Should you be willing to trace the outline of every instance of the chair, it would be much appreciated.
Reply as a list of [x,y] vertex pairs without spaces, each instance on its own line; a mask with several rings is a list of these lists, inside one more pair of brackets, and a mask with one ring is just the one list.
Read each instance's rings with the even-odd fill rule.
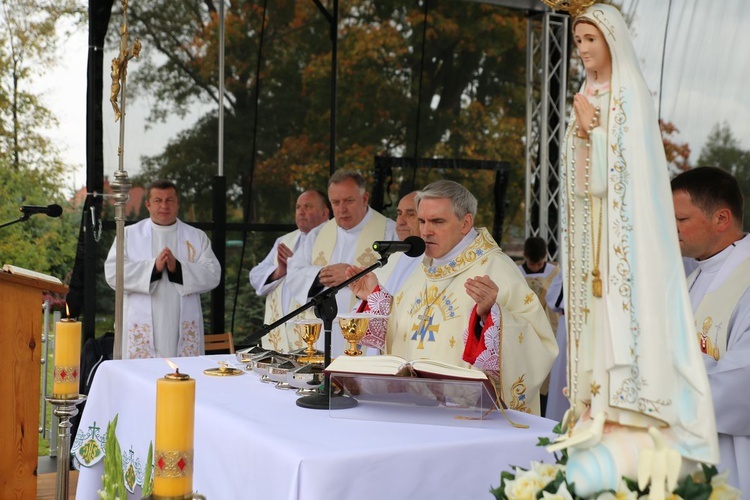
[[235,350],[232,332],[225,332],[227,333],[209,334],[204,335],[204,344],[206,353],[213,351],[223,351],[228,350],[230,354],[234,354]]

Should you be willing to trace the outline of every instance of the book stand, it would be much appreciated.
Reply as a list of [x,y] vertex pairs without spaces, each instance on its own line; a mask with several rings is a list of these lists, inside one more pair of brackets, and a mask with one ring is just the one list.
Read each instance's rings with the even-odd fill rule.
[[500,412],[491,410],[497,409],[495,396],[489,393],[487,386],[481,381],[370,375],[343,373],[331,373],[329,391],[340,391],[357,401],[356,407],[329,412],[332,418],[340,418],[469,427],[485,426],[489,421],[493,425],[504,420]]

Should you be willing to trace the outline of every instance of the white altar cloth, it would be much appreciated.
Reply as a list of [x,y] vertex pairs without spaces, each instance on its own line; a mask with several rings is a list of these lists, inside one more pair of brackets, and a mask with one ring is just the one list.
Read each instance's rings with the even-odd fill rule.
[[[491,499],[489,488],[499,486],[501,471],[517,465],[527,468],[531,460],[553,462],[553,456],[536,445],[539,436],[550,436],[554,421],[510,411],[511,418],[529,425],[530,429],[516,429],[500,418],[489,420],[478,428],[330,418],[328,411],[303,409],[295,405],[295,392],[261,383],[257,375],[249,373],[233,377],[211,377],[203,374],[203,369],[216,367],[219,360],[233,360],[233,356],[202,356],[193,358],[171,358],[181,371],[196,379],[194,466],[194,489],[211,500],[222,500],[243,498],[276,500],[403,499]],[[156,379],[172,371],[163,359],[106,361],[98,369],[80,425],[78,435],[89,432],[94,425],[103,436],[109,420],[119,413],[117,434],[125,460],[138,460],[142,471],[154,432]],[[82,500],[94,500],[101,485],[103,460],[89,468],[81,467],[76,497]]]

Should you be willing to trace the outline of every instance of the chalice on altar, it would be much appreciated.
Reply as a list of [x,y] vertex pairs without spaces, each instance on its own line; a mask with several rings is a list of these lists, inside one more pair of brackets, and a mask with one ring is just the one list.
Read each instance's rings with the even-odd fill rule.
[[322,329],[323,323],[321,319],[299,319],[294,322],[295,332],[307,345],[303,355],[297,358],[297,362],[311,364],[324,362],[324,358],[318,354],[314,346],[318,340]]
[[346,315],[340,315],[338,318],[340,328],[345,339],[351,346],[343,352],[350,356],[357,356],[362,355],[362,351],[358,347],[368,328],[371,319],[376,318],[387,318],[384,316],[378,316],[370,314],[350,314]]

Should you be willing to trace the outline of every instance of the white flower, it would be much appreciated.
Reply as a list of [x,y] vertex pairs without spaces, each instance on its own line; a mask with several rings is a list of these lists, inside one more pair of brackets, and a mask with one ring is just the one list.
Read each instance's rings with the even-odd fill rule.
[[619,484],[616,492],[613,498],[617,500],[637,500],[637,492],[631,491],[624,480],[621,480]]
[[525,471],[517,467],[515,480],[505,482],[505,488],[504,492],[509,500],[535,500],[537,493],[546,486],[548,481],[540,477],[534,470]]
[[531,470],[538,474],[538,475],[548,483],[554,480],[560,471],[565,473],[565,469],[564,465],[558,464],[551,464],[531,461]]
[[568,490],[565,482],[562,482],[559,486],[557,492],[554,494],[544,491],[543,494],[543,499],[552,500],[573,500],[572,496]]
[[739,490],[731,486],[727,482],[728,476],[728,472],[726,471],[714,476],[711,480],[712,492],[708,500],[738,500],[741,498],[741,494]]

